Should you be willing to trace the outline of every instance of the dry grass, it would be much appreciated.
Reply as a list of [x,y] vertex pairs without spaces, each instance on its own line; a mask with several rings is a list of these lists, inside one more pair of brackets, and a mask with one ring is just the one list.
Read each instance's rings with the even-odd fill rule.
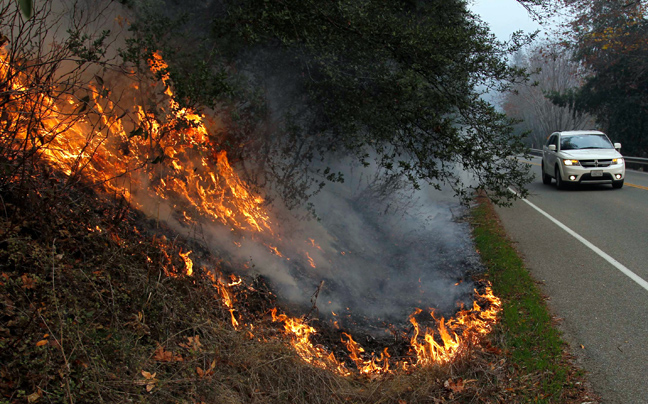
[[[237,314],[255,325],[254,332],[233,330],[229,314],[200,267],[194,277],[179,276],[185,267],[178,253],[192,248],[198,262],[218,264],[219,259],[172,235],[118,201],[107,199],[79,186],[69,187],[55,174],[46,170],[33,173],[29,182],[3,189],[0,227],[0,403],[48,402],[81,403],[120,403],[137,402],[168,403],[486,403],[543,402],[537,373],[527,373],[512,361],[504,332],[500,331],[450,365],[417,369],[376,378],[358,376],[344,377],[304,363],[279,335],[278,324],[272,323],[267,312],[273,302],[260,290],[246,289],[256,308],[247,312],[243,301]],[[569,393],[578,398],[578,388]]]

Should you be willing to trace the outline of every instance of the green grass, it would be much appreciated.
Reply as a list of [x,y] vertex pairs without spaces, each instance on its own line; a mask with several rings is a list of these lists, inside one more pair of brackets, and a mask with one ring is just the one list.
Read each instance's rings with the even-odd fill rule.
[[565,395],[575,388],[577,380],[582,377],[582,372],[576,371],[566,358],[565,345],[552,319],[538,286],[525,267],[524,262],[501,226],[491,205],[483,199],[474,210],[472,215],[474,239],[483,261],[487,268],[487,278],[492,282],[494,294],[502,300],[502,310],[496,332],[499,336],[501,346],[509,356],[516,375],[521,379],[530,379],[533,385],[527,392],[527,397],[520,401],[554,403],[565,402]]

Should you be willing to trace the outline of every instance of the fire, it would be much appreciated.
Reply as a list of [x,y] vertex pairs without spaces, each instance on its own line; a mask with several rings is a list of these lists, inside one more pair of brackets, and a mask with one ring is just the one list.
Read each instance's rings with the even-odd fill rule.
[[342,333],[348,340],[343,342],[350,353],[349,357],[355,364],[358,370],[361,374],[374,375],[385,373],[389,373],[390,369],[388,348],[384,348],[383,352],[378,356],[372,353],[370,359],[364,359],[362,354],[366,351],[357,343],[353,340],[352,336],[346,333]]
[[[0,75],[11,78],[10,86],[15,103],[24,107],[5,111],[10,117],[2,122],[19,134],[11,145],[17,150],[39,149],[49,164],[74,179],[81,175],[103,186],[105,190],[122,196],[135,207],[164,220],[163,215],[172,215],[176,206],[183,206],[174,219],[188,224],[199,218],[221,224],[237,233],[275,235],[269,215],[264,208],[264,199],[252,193],[237,174],[215,137],[208,129],[203,116],[195,111],[180,107],[173,97],[167,65],[159,53],[154,53],[149,63],[150,70],[160,78],[161,85],[139,82],[125,88],[118,104],[111,100],[111,90],[105,87],[102,79],[89,87],[87,96],[60,94],[58,98],[43,94],[34,95],[27,87],[27,75],[10,66],[5,52],[0,49]],[[434,312],[430,311],[436,327],[424,328],[416,318],[424,311],[418,309],[408,318],[413,327],[411,335],[406,335],[411,347],[410,357],[395,359],[386,347],[378,353],[369,353],[346,332],[341,341],[349,353],[349,362],[363,375],[377,376],[416,365],[423,366],[450,362],[490,331],[501,305],[489,287],[484,294],[475,293],[473,308],[461,310],[452,319],[436,318]],[[312,342],[318,331],[303,319],[278,314],[276,308],[271,311],[273,322],[283,323],[283,331],[300,357],[313,365],[345,375],[351,375],[350,367],[325,347]],[[229,312],[232,326],[238,330],[241,326],[236,315],[236,297],[231,288],[243,283],[242,279],[234,276],[228,281],[215,271],[204,271]],[[27,131],[18,127],[20,110],[34,111],[42,126]],[[184,276],[194,276],[194,264],[188,251],[179,255],[185,265]],[[145,98],[155,99],[159,108],[153,111],[143,108]],[[285,258],[276,246],[265,244],[277,257]],[[304,252],[310,265],[315,268],[316,264],[308,252]],[[311,246],[321,251],[314,239],[309,239]],[[180,276],[165,269],[168,276]],[[234,244],[240,247],[241,243],[233,239]]]
[[230,313],[230,316],[232,325],[235,329],[239,327],[239,323],[234,313],[235,311],[234,304],[234,299],[233,295],[230,291],[230,286],[225,283],[221,278],[217,278],[214,284],[218,291],[223,303],[227,308]]
[[193,251],[189,251],[185,253],[180,252],[180,254],[179,254],[184,261],[185,262],[186,272],[185,272],[187,276],[192,276],[193,272],[193,262],[189,257],[189,256],[192,252]]
[[305,254],[309,263],[309,264],[312,268],[316,268],[316,265],[314,261],[308,252],[305,253]]
[[336,371],[343,375],[350,375],[350,371],[341,363],[336,359],[334,355],[322,347],[313,345],[310,337],[318,332],[312,326],[305,324],[302,319],[289,317],[284,314],[277,315],[277,310],[275,307],[271,312],[272,318],[274,322],[282,322],[284,325],[284,331],[291,339],[292,344],[299,356],[305,361],[321,368]]
[[[437,320],[432,309],[431,314],[437,324],[439,338],[435,340],[435,334],[433,330],[422,330],[414,317],[422,312],[419,308],[409,318],[410,322],[414,327],[414,334],[410,340],[411,347],[416,354],[417,364],[422,365],[437,363],[447,363],[460,354],[461,350],[479,341],[479,336],[486,334],[491,330],[501,306],[500,300],[492,294],[492,287],[487,287],[485,293],[481,295],[475,290],[476,299],[471,310],[462,310],[456,314],[455,318],[451,318],[447,321],[443,318]],[[477,298],[488,302],[488,308],[483,311],[477,302]]]
[[[0,74],[4,77],[12,77],[11,86],[21,110],[34,111],[42,125],[28,133],[22,130],[14,143],[17,152],[22,148],[38,148],[50,164],[72,178],[80,174],[102,186],[111,193],[122,195],[137,208],[150,211],[150,200],[156,200],[157,208],[164,201],[174,205],[176,200],[191,208],[183,214],[185,219],[199,215],[241,231],[272,233],[270,219],[264,208],[264,200],[250,192],[231,166],[224,150],[213,152],[220,148],[208,131],[202,116],[189,109],[179,107],[167,82],[166,65],[159,54],[154,54],[150,66],[154,73],[162,73],[165,97],[157,113],[145,110],[138,101],[154,95],[158,87],[142,83],[125,91],[118,106],[110,98],[111,92],[101,84],[89,85],[87,97],[80,97],[70,94],[61,94],[58,100],[42,93],[35,97],[29,97],[28,80],[26,74],[12,68],[6,60],[6,55],[3,50],[0,54]],[[18,112],[12,112],[17,115],[7,122],[19,122]],[[139,198],[134,197],[133,190],[138,190]]]

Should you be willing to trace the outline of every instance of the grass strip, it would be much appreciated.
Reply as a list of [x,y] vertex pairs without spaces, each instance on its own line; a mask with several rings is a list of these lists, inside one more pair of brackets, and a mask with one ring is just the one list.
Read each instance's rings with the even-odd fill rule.
[[566,344],[556,328],[539,288],[528,272],[521,257],[504,231],[493,207],[485,198],[480,198],[478,205],[473,211],[472,216],[474,241],[487,268],[486,277],[492,282],[494,293],[501,299],[503,304],[499,323],[496,329],[500,345],[509,356],[513,367],[512,372],[526,388],[520,389],[527,398],[522,398],[520,402],[537,402],[542,403],[565,402],[565,395],[576,388],[583,376],[582,371],[575,370],[566,353]]

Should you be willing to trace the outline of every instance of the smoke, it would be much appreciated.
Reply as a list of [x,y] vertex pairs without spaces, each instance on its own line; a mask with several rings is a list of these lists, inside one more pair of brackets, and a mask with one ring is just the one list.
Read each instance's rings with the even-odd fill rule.
[[[403,323],[416,308],[434,308],[438,313],[446,316],[453,313],[459,303],[469,304],[473,287],[469,277],[481,267],[470,236],[469,224],[462,220],[464,209],[447,191],[439,191],[425,186],[419,191],[406,187],[381,196],[379,187],[372,179],[376,177],[375,168],[356,168],[345,173],[345,184],[329,184],[313,200],[319,221],[302,222],[292,230],[291,238],[299,245],[299,240],[313,240],[302,247],[314,263],[314,267],[302,261],[303,268],[293,277],[299,290],[295,290],[295,283],[287,284],[275,283],[280,296],[298,296],[304,308],[312,303],[312,294],[322,285],[316,304],[320,316],[327,318],[346,319],[345,325],[351,327],[360,322],[379,323]],[[348,167],[347,162],[340,162],[341,167]],[[274,276],[264,274],[274,281]]]
[[[470,307],[474,286],[469,277],[481,269],[470,235],[469,224],[463,220],[464,209],[449,190],[440,191],[424,186],[418,191],[399,183],[398,187],[375,182],[380,176],[373,167],[349,169],[349,161],[339,161],[337,168],[345,170],[346,182],[327,185],[313,200],[318,220],[297,220],[294,212],[283,211],[277,207],[270,212],[274,235],[241,233],[223,225],[204,221],[200,224],[202,237],[213,252],[227,258],[243,277],[262,277],[278,296],[279,301],[292,315],[317,314],[320,319],[332,321],[345,328],[379,328],[386,324],[403,324],[416,308],[435,310],[438,315],[449,316],[462,304]],[[160,201],[146,200],[143,192],[137,203],[150,207],[148,215],[156,215],[182,234],[191,235],[184,223],[174,218],[182,206],[172,206]]]
[[[385,323],[404,323],[416,308],[433,308],[441,315],[449,315],[462,304],[470,305],[473,288],[470,275],[480,269],[479,261],[470,237],[469,225],[462,220],[464,212],[459,202],[451,197],[452,191],[441,191],[425,186],[418,190],[405,186],[398,177],[387,177],[387,181],[375,181],[385,173],[374,167],[353,166],[348,159],[341,158],[329,165],[335,171],[343,171],[345,183],[330,183],[312,199],[318,220],[296,220],[294,212],[286,212],[276,205],[270,213],[274,234],[245,232],[211,220],[195,218],[200,228],[201,238],[215,254],[224,256],[241,275],[263,277],[271,286],[284,306],[289,308],[295,315],[316,312],[320,318],[337,321],[342,327],[379,326]],[[193,232],[178,215],[185,209],[180,201],[152,196],[150,178],[143,173],[136,181],[139,185],[132,192],[133,204],[151,217],[164,221],[177,232],[191,237]],[[187,155],[195,172],[203,169],[198,156]],[[214,162],[213,171],[218,169]]]

